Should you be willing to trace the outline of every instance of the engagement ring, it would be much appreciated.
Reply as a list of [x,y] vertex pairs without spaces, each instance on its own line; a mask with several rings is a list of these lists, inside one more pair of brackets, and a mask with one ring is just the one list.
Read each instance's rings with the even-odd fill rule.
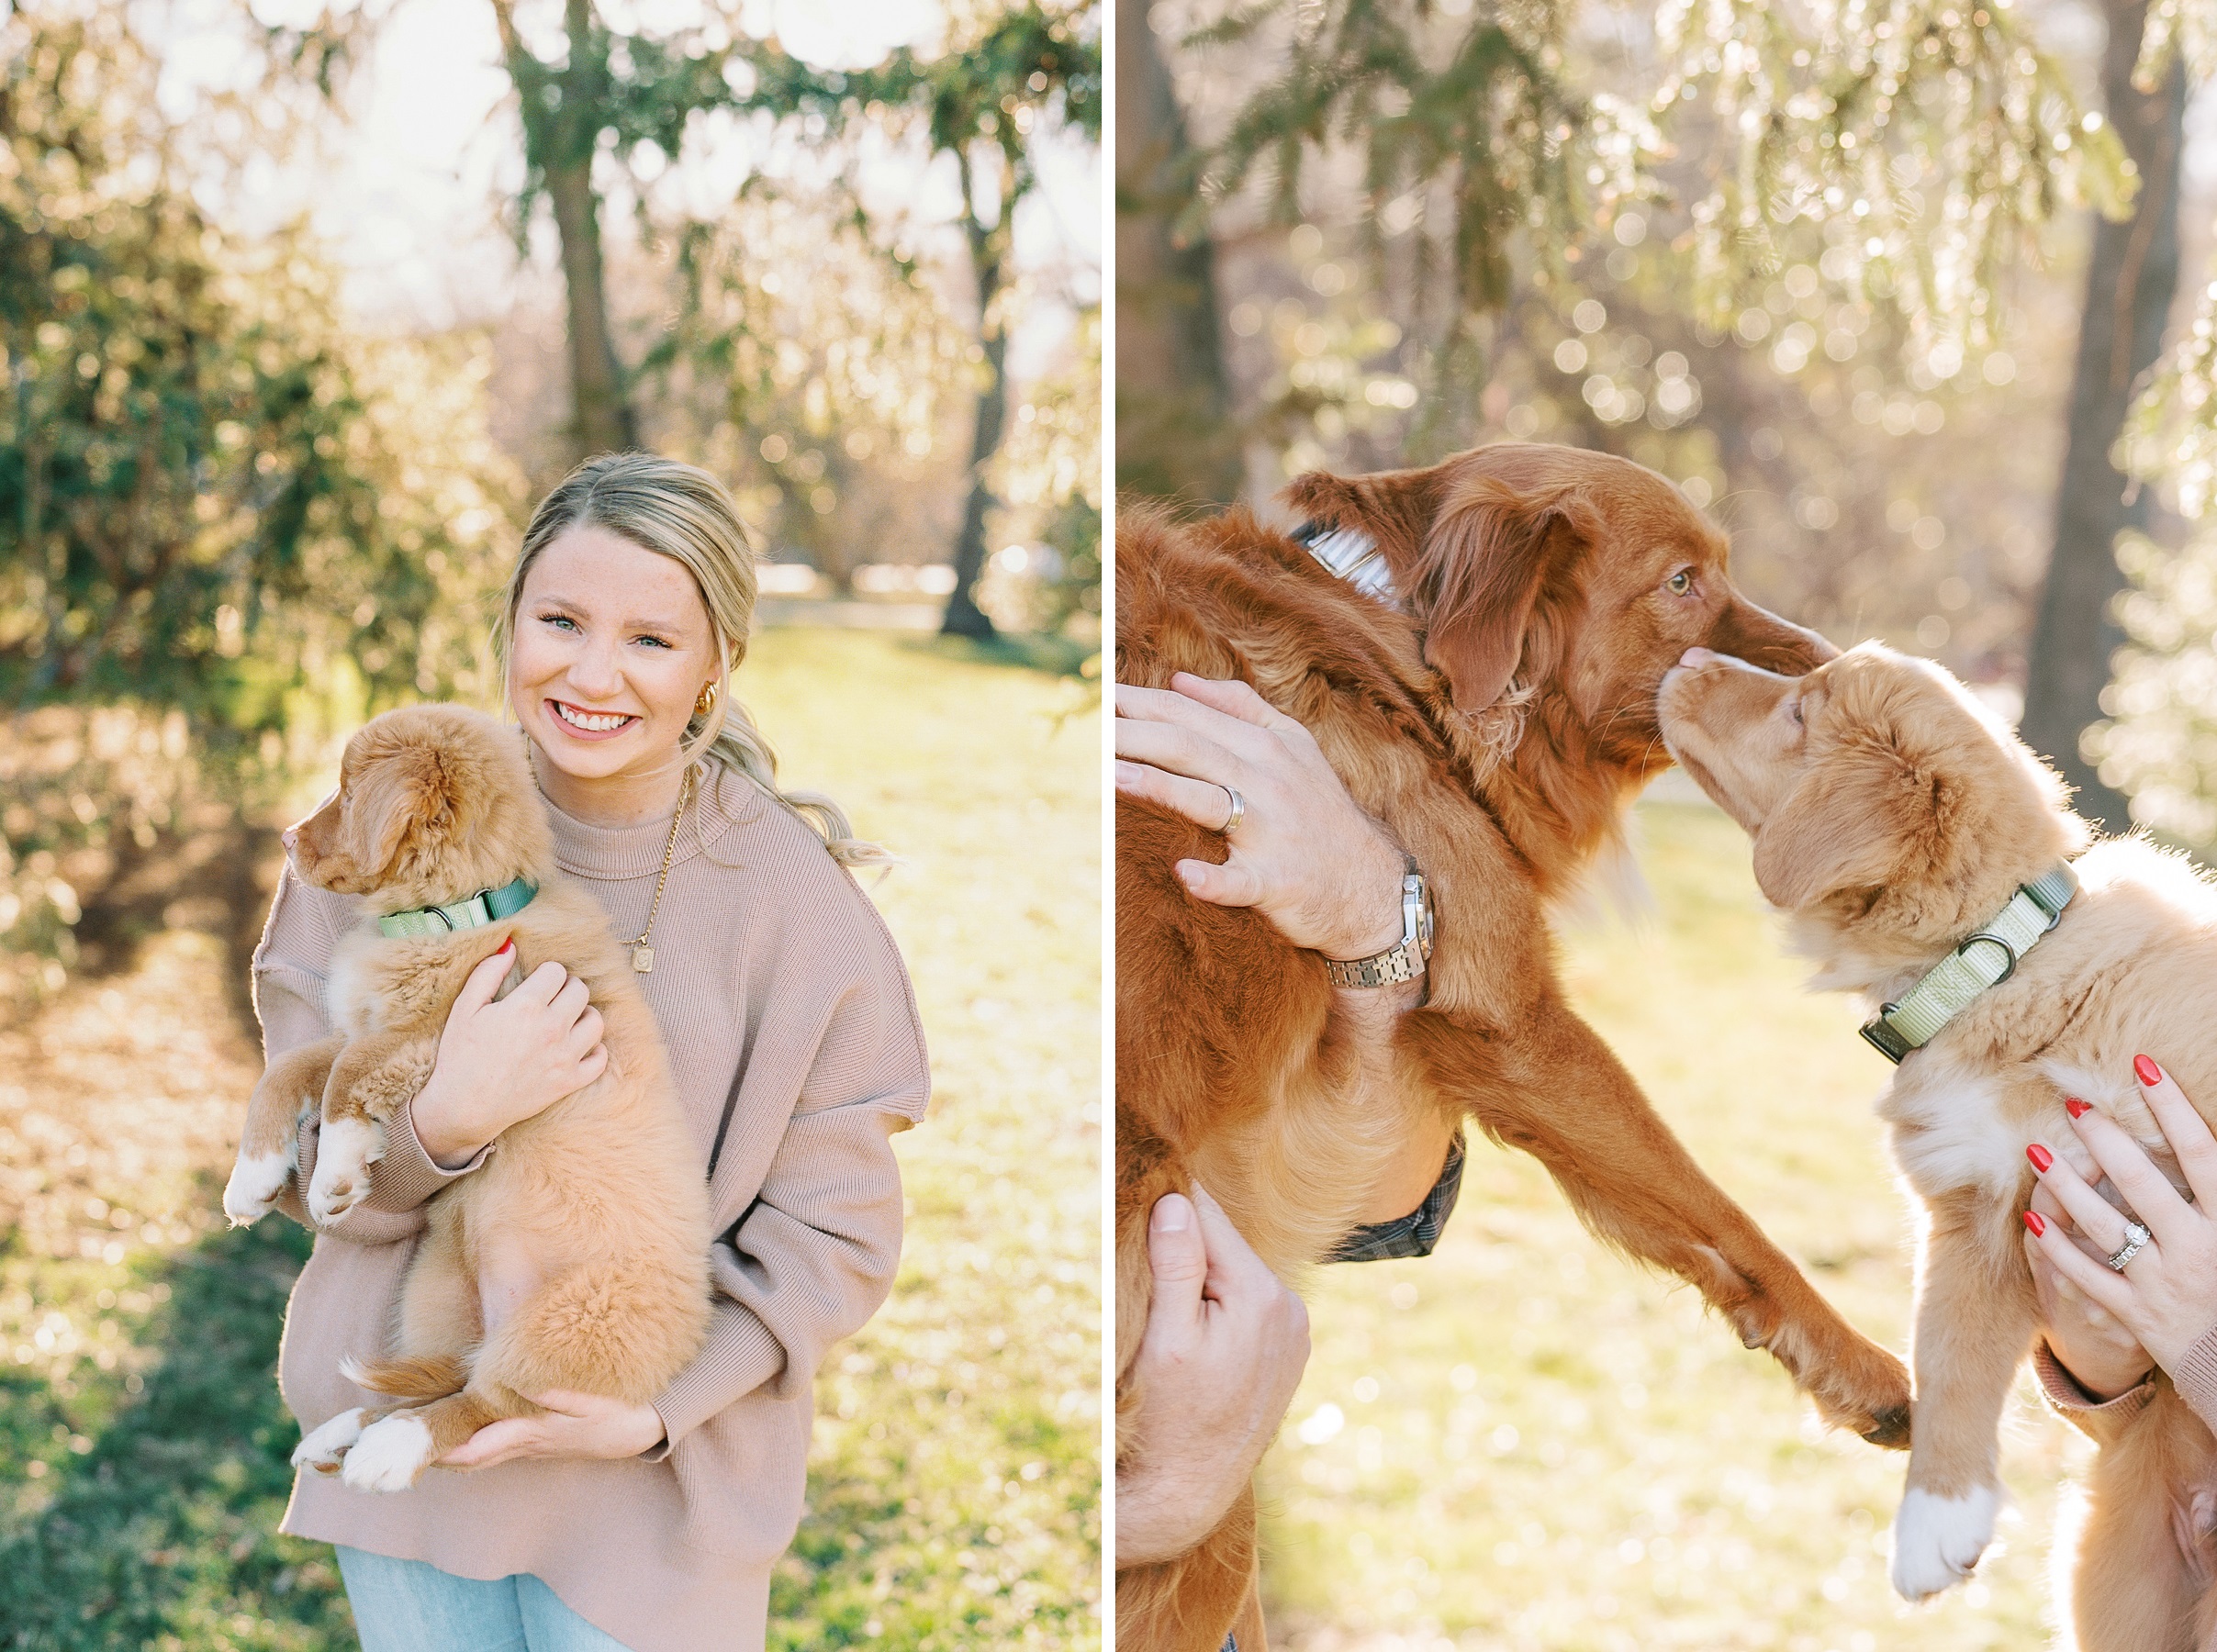
[[2123,1272],[2127,1265],[2151,1240],[2152,1234],[2144,1226],[2128,1220],[2125,1226],[2124,1242],[2119,1250],[2107,1258],[2107,1264],[2111,1269],[2120,1273]]

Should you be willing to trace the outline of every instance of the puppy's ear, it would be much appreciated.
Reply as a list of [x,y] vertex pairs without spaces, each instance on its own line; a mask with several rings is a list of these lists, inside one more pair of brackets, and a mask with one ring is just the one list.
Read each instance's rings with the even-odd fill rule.
[[1789,911],[1806,909],[1834,894],[1887,885],[1935,848],[1943,799],[1940,782],[1885,744],[1865,743],[1842,748],[1805,778],[1753,836],[1753,872],[1760,889],[1774,905]]
[[1420,550],[1412,594],[1426,629],[1427,661],[1448,678],[1459,710],[1482,711],[1502,697],[1527,656],[1535,608],[1551,575],[1566,575],[1578,552],[1598,531],[1598,516],[1574,488],[1522,491],[1495,477],[1481,475],[1463,478],[1450,490]]
[[1426,629],[1426,661],[1448,678],[1458,709],[1475,713],[1495,703],[1517,674],[1539,598],[1551,573],[1567,573],[1582,543],[1590,543],[1600,530],[1601,517],[1575,487],[1557,481],[1514,483],[1495,473],[1491,450],[1479,450],[1430,468],[1341,477],[1316,472],[1298,478],[1287,490],[1287,502],[1311,521],[1362,531],[1375,542],[1411,610]]
[[351,861],[360,890],[374,889],[389,876],[411,831],[435,823],[448,813],[447,787],[438,753],[426,748],[411,748],[383,754],[363,765],[342,800],[342,850]]

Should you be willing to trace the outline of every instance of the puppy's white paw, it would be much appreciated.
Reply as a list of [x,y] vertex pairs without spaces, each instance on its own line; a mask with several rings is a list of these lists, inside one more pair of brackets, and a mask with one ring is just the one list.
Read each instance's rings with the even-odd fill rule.
[[319,1134],[316,1168],[307,1200],[311,1216],[319,1224],[334,1221],[358,1205],[369,1192],[369,1166],[383,1157],[385,1144],[383,1128],[374,1121],[345,1119],[325,1124]]
[[335,1471],[348,1449],[353,1446],[363,1432],[360,1422],[364,1408],[356,1407],[341,1412],[304,1436],[292,1454],[291,1462],[295,1468],[310,1467],[325,1472]]
[[291,1154],[281,1152],[250,1156],[241,1153],[228,1181],[223,1199],[224,1211],[233,1226],[247,1226],[270,1211],[294,1168]]
[[432,1442],[429,1428],[413,1415],[401,1413],[384,1418],[363,1432],[347,1455],[342,1476],[345,1484],[357,1489],[390,1492],[412,1488],[430,1460]]
[[1907,1601],[1919,1602],[1967,1578],[1992,1539],[1999,1499],[1998,1488],[1981,1485],[1959,1497],[1945,1497],[1912,1488],[1906,1492],[1894,1524],[1891,1579],[1896,1591]]

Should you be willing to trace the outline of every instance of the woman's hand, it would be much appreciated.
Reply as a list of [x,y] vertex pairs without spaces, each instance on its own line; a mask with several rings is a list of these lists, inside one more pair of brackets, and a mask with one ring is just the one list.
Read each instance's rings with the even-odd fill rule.
[[547,1411],[536,1417],[505,1419],[487,1425],[439,1460],[443,1467],[479,1469],[521,1457],[618,1458],[637,1456],[661,1444],[666,1431],[661,1415],[650,1405],[634,1405],[609,1398],[566,1390],[551,1390],[531,1397]]
[[2154,1117],[2176,1157],[2196,1203],[2188,1204],[2132,1138],[2088,1103],[2069,1103],[2073,1129],[2153,1237],[2119,1273],[2101,1260],[2124,1245],[2126,1220],[2062,1158],[2040,1164],[2047,1150],[2038,1144],[2029,1152],[2043,1184],[2088,1242],[2084,1247],[2036,1209],[2026,1215],[2034,1249],[2061,1278],[2116,1323],[2118,1332],[2099,1331],[2085,1312],[2067,1314],[2066,1339],[2082,1332],[2096,1369],[2081,1373],[2070,1352],[2051,1343],[2058,1358],[2091,1392],[2101,1392],[2132,1363],[2122,1341],[2127,1336],[2167,1372],[2217,1323],[2217,1225],[2207,1213],[2217,1198],[2217,1139],[2167,1072],[2144,1055],[2134,1058],[2135,1074]]
[[[2029,1230],[2023,1237],[2048,1346],[2055,1360],[2090,1399],[2103,1403],[2138,1386],[2151,1372],[2155,1362],[2139,1342],[2116,1318],[2060,1273]],[[2051,1190],[2045,1185],[2035,1187],[2030,1208],[2052,1227],[2060,1227],[2073,1245],[2099,1265],[2111,1251],[2100,1251],[2078,1231]]]
[[600,1014],[589,1005],[588,985],[552,961],[543,964],[503,1000],[493,999],[515,961],[512,938],[474,968],[458,995],[443,1029],[432,1073],[409,1110],[419,1138],[433,1161],[450,1169],[463,1163],[510,1125],[534,1115],[597,1078],[607,1066]]
[[1196,1185],[1192,1200],[1173,1193],[1156,1202],[1148,1242],[1155,1290],[1133,1375],[1139,1395],[1135,1462],[1118,1475],[1115,1562],[1119,1568],[1171,1558],[1195,1546],[1225,1517],[1274,1435],[1304,1370],[1310,1347],[1306,1309],[1245,1243],[1214,1200]]
[[1372,956],[1396,944],[1402,933],[1400,886],[1405,859],[1379,825],[1357,806],[1304,725],[1273,709],[1244,682],[1205,680],[1182,672],[1172,678],[1175,692],[1121,686],[1116,688],[1116,787],[1126,794],[1158,803],[1209,830],[1221,830],[1230,810],[1226,787],[1237,788],[1247,807],[1224,865],[1187,859],[1174,868],[1190,893],[1215,904],[1255,907],[1293,943],[1341,960]]

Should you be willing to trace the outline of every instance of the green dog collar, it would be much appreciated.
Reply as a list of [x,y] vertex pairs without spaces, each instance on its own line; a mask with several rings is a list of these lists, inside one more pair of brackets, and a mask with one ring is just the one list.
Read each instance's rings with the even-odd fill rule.
[[419,908],[382,916],[377,920],[383,935],[393,938],[432,936],[486,926],[522,910],[535,897],[537,887],[521,876],[501,888],[481,890],[461,901],[446,905]]
[[2079,887],[2076,873],[2067,864],[2057,866],[2032,884],[2021,886],[2002,910],[1921,978],[1898,1002],[1886,1004],[1877,1016],[1861,1027],[1861,1035],[1896,1066],[1909,1054],[1926,1044],[1983,991],[2010,977],[2023,955],[2055,925]]

